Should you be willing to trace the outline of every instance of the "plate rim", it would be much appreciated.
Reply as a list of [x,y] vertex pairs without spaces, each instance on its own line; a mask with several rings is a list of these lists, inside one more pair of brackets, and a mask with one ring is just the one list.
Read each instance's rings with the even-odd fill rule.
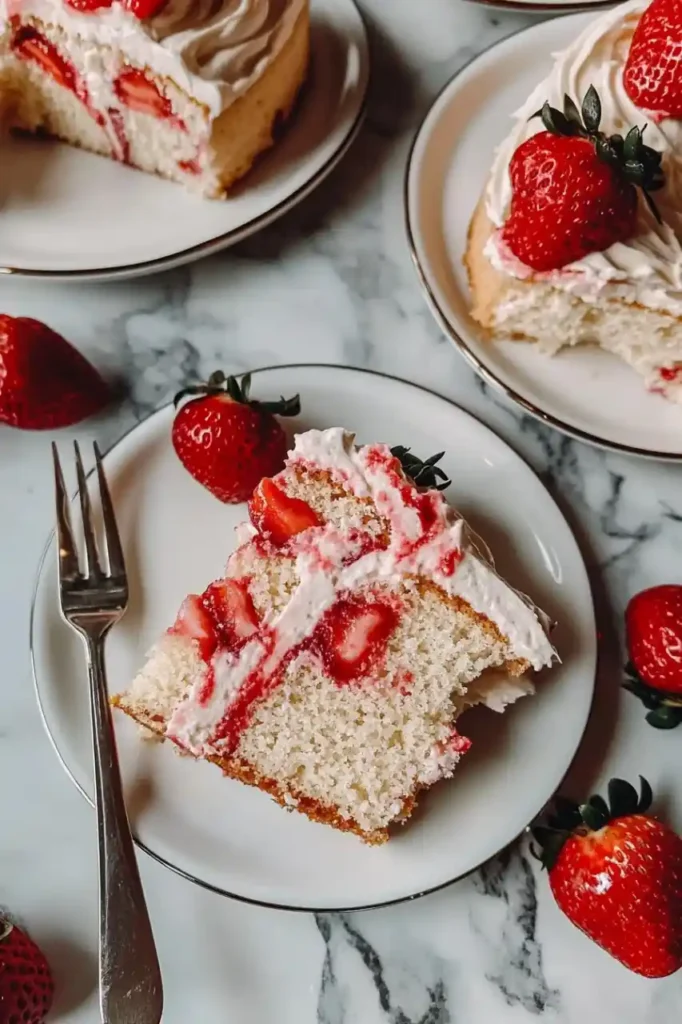
[[548,14],[555,12],[559,16],[577,13],[587,13],[593,10],[601,10],[618,5],[619,0],[575,0],[575,2],[553,3],[548,2],[538,3],[533,3],[526,0],[468,0],[468,2],[495,9],[529,13]]
[[[198,878],[189,871],[176,865],[152,849],[133,832],[134,844],[157,863],[184,879],[220,896],[250,905],[280,911],[302,913],[348,913],[379,909],[402,904],[439,892],[474,873],[529,831],[530,825],[546,804],[546,799],[525,825],[496,851],[464,872],[437,884],[399,897],[351,906],[299,906],[248,896],[225,889],[211,882]],[[577,548],[587,584],[596,639],[596,610],[593,584],[574,532],[560,507],[533,467],[508,441],[475,415],[454,401],[425,386],[385,372],[341,364],[308,362],[301,363],[272,364],[249,371],[254,374],[283,369],[331,369],[383,378],[414,388],[453,407],[505,446],[533,475],[559,513]],[[29,654],[34,692],[42,725],[60,765],[79,793],[94,811],[95,803],[81,785],[66,762],[52,734],[42,702],[36,660],[35,628],[38,593],[46,561],[55,539],[54,527],[49,533],[39,558],[32,590],[29,620]],[[595,640],[593,647],[593,667],[590,699],[574,752],[554,792],[558,791],[570,771],[582,744],[594,705],[599,659],[599,647]],[[148,416],[132,425],[101,454],[104,460],[139,427],[172,406],[171,399],[152,411]],[[93,466],[86,475],[87,480],[96,470]],[[69,497],[72,502],[77,495],[77,491]]]
[[365,83],[356,116],[338,147],[315,173],[292,193],[267,210],[240,226],[199,243],[166,255],[132,263],[84,270],[49,270],[0,265],[0,278],[5,277],[28,280],[39,280],[70,283],[91,281],[122,280],[173,269],[215,254],[246,239],[282,216],[313,192],[329,175],[342,160],[356,141],[367,115],[369,98],[372,81],[372,57],[366,18],[356,0],[342,0],[351,5],[359,19],[359,27],[363,45],[362,49]]
[[[572,17],[583,18],[594,7],[615,5],[611,2],[605,4],[590,4],[587,10],[573,10],[553,19],[523,27],[492,43],[473,57],[454,73],[437,93],[415,131],[409,150],[403,178],[403,215],[411,262],[426,303],[440,328],[479,376],[489,385],[534,418],[568,436],[601,449],[657,462],[682,463],[682,451],[675,453],[640,447],[617,441],[612,441],[573,425],[522,396],[481,360],[451,322],[435,295],[418,252],[415,226],[417,222],[410,199],[410,183],[417,173],[414,169],[416,151],[433,112],[450,90],[455,90],[459,78],[493,50],[513,45],[512,41],[522,34],[542,31],[545,26]],[[471,0],[486,3],[493,0]]]

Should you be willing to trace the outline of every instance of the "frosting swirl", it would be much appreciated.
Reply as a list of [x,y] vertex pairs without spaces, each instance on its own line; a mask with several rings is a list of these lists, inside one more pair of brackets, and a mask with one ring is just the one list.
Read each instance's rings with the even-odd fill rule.
[[588,301],[617,298],[682,316],[682,122],[670,119],[656,121],[634,105],[625,92],[622,74],[634,29],[649,0],[631,0],[595,20],[567,49],[557,55],[552,70],[515,114],[515,125],[496,153],[485,195],[487,212],[495,228],[503,225],[512,199],[508,169],[513,152],[524,140],[543,129],[539,120],[527,121],[547,99],[553,106],[562,107],[565,92],[579,105],[591,84],[595,86],[602,104],[602,128],[607,132],[625,134],[632,125],[646,126],[646,143],[662,152],[666,186],[655,196],[664,223],[658,224],[643,201],[639,203],[636,235],[626,243],[618,243],[601,252],[593,253],[557,271],[538,275],[506,254],[494,234],[486,245],[485,254],[497,269],[511,276],[543,279]]

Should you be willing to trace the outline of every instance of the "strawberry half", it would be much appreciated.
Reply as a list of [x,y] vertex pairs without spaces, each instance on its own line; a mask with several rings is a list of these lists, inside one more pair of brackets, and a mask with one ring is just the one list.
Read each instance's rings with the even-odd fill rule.
[[54,995],[54,984],[49,965],[44,955],[35,942],[16,926],[0,917],[0,1021],[4,1024],[43,1024],[52,1004]]
[[37,430],[54,429],[77,423],[95,414],[110,402],[112,395],[108,386],[94,367],[61,336],[39,321],[0,314],[0,421],[17,428]]
[[643,12],[633,34],[623,74],[623,84],[628,97],[641,109],[651,113],[658,119],[666,117],[682,119],[682,3],[678,0],[654,0]]
[[398,613],[392,605],[378,600],[365,600],[353,598],[341,598],[329,610],[320,624],[311,646],[320,655],[328,673],[341,686],[368,674],[371,668],[384,656],[389,639],[399,622]]
[[631,599],[626,610],[626,637],[630,661],[626,670],[629,678],[624,685],[639,698],[648,710],[646,721],[657,728],[670,729],[682,723],[682,585],[671,584],[657,586],[641,592]]
[[190,474],[221,501],[230,503],[247,501],[262,478],[274,475],[282,469],[288,448],[287,438],[276,416],[297,416],[300,412],[300,397],[272,402],[260,402],[250,398],[251,375],[247,374],[239,381],[218,371],[212,375],[208,383],[187,388],[176,397],[176,405],[187,396],[196,396],[182,406],[176,415],[172,431],[172,442],[178,457]]
[[205,607],[209,609],[220,639],[221,645],[233,651],[240,649],[248,639],[258,631],[260,621],[248,589],[247,580],[231,579],[220,579],[211,584],[204,593],[202,600]]
[[303,500],[289,496],[271,479],[266,478],[262,480],[252,497],[249,506],[250,518],[261,536],[276,546],[281,546],[294,536],[310,528],[321,525],[322,521],[315,511]]
[[677,971],[682,965],[682,838],[661,822],[646,814],[652,799],[651,787],[641,777],[641,795],[627,782],[615,778],[608,783],[609,803],[596,794],[580,807],[563,798],[555,799],[555,812],[545,824],[531,830],[541,850],[535,851],[548,871],[550,886],[556,902],[569,919],[589,937],[632,971],[649,978],[664,977]]
[[537,113],[546,129],[524,141],[513,154],[509,169],[512,192],[509,217],[500,230],[500,240],[516,258],[535,271],[546,272],[559,269],[593,252],[603,251],[616,242],[629,240],[636,232],[638,185],[655,216],[661,220],[649,193],[662,187],[661,154],[643,144],[641,128],[633,127],[624,140],[620,135],[607,136],[599,130],[601,106],[596,90],[591,86],[584,97],[581,113],[569,96],[565,96],[563,113],[547,104]]
[[119,74],[114,83],[114,91],[121,104],[136,112],[145,114],[161,120],[170,121],[178,130],[186,130],[186,126],[182,120],[174,115],[172,103],[160,90],[157,84],[144,71],[134,68],[127,68]]

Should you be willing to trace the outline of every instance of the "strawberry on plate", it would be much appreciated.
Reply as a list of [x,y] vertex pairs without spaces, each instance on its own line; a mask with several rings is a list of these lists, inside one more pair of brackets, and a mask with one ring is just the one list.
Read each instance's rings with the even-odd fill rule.
[[178,457],[190,474],[221,501],[231,503],[247,501],[262,478],[274,475],[282,469],[288,448],[286,435],[276,416],[297,416],[300,412],[300,396],[272,402],[252,400],[250,396],[251,375],[245,373],[240,382],[217,371],[207,383],[187,388],[176,397],[176,405],[188,396],[192,399],[182,406],[176,415],[172,431],[172,442]]
[[633,127],[624,139],[619,135],[608,136],[599,130],[601,106],[596,90],[591,86],[583,100],[581,113],[569,97],[565,96],[563,113],[546,103],[536,116],[540,116],[545,129],[522,143],[513,154],[509,169],[512,192],[509,217],[501,229],[501,240],[516,258],[535,271],[546,272],[559,269],[593,252],[603,251],[616,242],[625,241],[635,234],[638,202],[636,185],[640,187],[654,215],[658,215],[649,193],[662,187],[661,155],[643,143],[641,128]]
[[55,429],[77,423],[99,412],[112,398],[110,388],[91,364],[61,336],[39,321],[31,319],[0,314],[0,421],[17,428],[35,430]]
[[682,119],[682,0],[654,0],[642,14],[633,34],[623,74],[623,84],[628,97],[641,109],[651,113],[655,119],[670,118]]
[[624,685],[639,698],[649,711],[645,719],[656,728],[673,728],[682,721],[682,585],[667,584],[650,588],[635,595],[629,602],[625,615],[626,636],[630,662],[627,668],[628,680]]
[[544,824],[533,829],[533,835],[540,847],[538,855],[549,872],[549,883],[556,902],[569,919],[589,937],[632,971],[649,978],[664,977],[677,971],[682,965],[682,838],[664,824],[646,813],[651,803],[652,795],[650,785],[641,776],[641,795],[624,780],[612,779],[608,787],[609,802],[596,794],[580,807],[565,798],[556,798],[555,811]]
[[50,968],[44,955],[34,941],[15,925],[0,916],[0,1024],[43,1024],[53,1002],[54,985]]

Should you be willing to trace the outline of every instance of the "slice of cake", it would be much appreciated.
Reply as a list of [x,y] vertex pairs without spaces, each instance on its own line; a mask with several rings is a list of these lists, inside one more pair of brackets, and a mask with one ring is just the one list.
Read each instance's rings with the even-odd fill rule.
[[664,0],[655,0],[648,9],[642,0],[633,0],[601,15],[556,59],[553,68],[514,117],[514,126],[496,153],[490,176],[472,220],[466,257],[472,295],[472,315],[493,337],[536,342],[547,354],[581,343],[596,343],[629,363],[644,379],[648,388],[682,402],[682,111],[671,102],[677,65],[674,52],[668,55],[661,39],[679,55],[682,50],[682,9],[679,5],[662,35],[650,35],[672,7]]
[[307,72],[309,56],[309,0],[251,0],[238,4],[225,0],[0,0],[0,110],[11,129],[49,134],[77,146],[185,184],[207,197],[221,197],[250,170],[257,157],[272,145],[292,111]]
[[[175,623],[156,645],[130,689],[112,701],[143,725],[196,757],[214,761],[229,776],[266,790],[281,804],[376,844],[386,841],[391,824],[410,817],[419,791],[450,775],[471,742],[459,730],[460,714],[479,701],[499,710],[533,688],[522,673],[549,665],[555,655],[547,636],[547,618],[496,574],[463,522],[436,488],[425,490],[407,477],[396,454],[380,443],[356,448],[352,434],[337,428],[300,434],[282,472],[261,482],[249,504],[250,522],[240,527],[240,545],[229,559],[226,575],[211,584],[201,596],[188,596]],[[436,483],[432,460],[423,465],[403,450],[396,450],[414,477]]]

